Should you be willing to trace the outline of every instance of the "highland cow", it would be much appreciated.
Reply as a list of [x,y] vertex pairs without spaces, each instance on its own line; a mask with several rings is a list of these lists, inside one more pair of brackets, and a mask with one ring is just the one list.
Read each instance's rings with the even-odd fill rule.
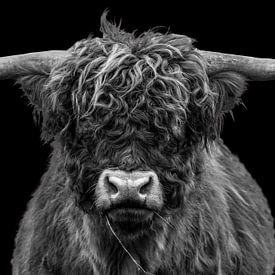
[[49,168],[29,203],[18,233],[12,262],[14,275],[43,274],[83,275],[90,274],[153,274],[157,275],[182,274],[194,275],[227,274],[272,274],[275,248],[273,221],[268,204],[261,190],[245,168],[223,143],[220,134],[223,116],[231,111],[240,101],[248,80],[275,80],[274,60],[222,54],[197,50],[192,44],[193,40],[183,35],[150,31],[138,36],[124,31],[107,21],[105,13],[101,20],[102,38],[90,37],[78,42],[67,51],[53,51],[0,58],[0,78],[15,78],[34,107],[36,117],[41,123],[43,141],[52,142],[53,150]]

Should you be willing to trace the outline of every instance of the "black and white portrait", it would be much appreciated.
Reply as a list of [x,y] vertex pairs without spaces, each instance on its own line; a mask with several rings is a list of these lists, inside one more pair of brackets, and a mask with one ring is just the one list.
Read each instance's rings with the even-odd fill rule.
[[272,7],[263,6],[201,6],[197,3],[160,3],[153,5],[130,2],[126,5],[105,2],[86,6],[81,3],[59,7],[48,4],[31,8],[26,4],[15,7],[9,4],[3,8],[1,19],[0,72],[2,143],[2,235],[4,256],[1,274],[26,275],[137,275],[145,274],[164,275],[230,275],[273,275],[275,252],[273,187],[275,59]]

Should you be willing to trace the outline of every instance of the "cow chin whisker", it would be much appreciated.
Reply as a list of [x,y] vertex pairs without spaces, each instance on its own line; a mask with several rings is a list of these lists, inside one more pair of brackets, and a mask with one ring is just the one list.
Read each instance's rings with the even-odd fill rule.
[[105,216],[107,223],[107,224],[110,229],[110,230],[115,237],[117,239],[121,246],[129,256],[136,266],[137,266],[138,270],[140,270],[146,274],[154,275],[154,274],[143,269],[142,267],[131,254],[123,244],[122,242],[115,232],[111,225],[107,216]]
[[95,200],[89,208],[89,210],[92,210],[96,204],[96,202]]
[[161,219],[169,226],[174,229],[176,228],[168,221],[158,213],[156,211],[152,211]]

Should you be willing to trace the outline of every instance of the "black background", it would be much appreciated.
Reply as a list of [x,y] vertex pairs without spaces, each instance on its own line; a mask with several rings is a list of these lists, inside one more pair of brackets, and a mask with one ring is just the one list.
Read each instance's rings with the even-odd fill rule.
[[[95,5],[77,1],[59,6],[55,3],[37,1],[37,5],[19,5],[13,2],[1,7],[0,26],[0,56],[55,49],[68,49],[75,41],[87,37],[91,32],[96,36],[100,36],[99,27],[100,16],[105,9],[109,8],[109,20],[118,22],[122,18],[122,27],[129,32],[137,29],[139,33],[155,26],[164,26],[169,27],[171,32],[189,35],[197,40],[196,46],[200,49],[254,56],[275,58],[274,22],[273,7],[267,3],[263,2],[242,6],[238,3],[221,1],[220,4],[203,5],[199,2],[170,1],[154,3],[148,1],[144,3],[136,1],[123,4],[102,2]],[[1,218],[2,240],[1,274],[10,274],[10,263],[17,227],[32,193],[39,184],[39,180],[46,168],[51,147],[40,142],[40,132],[32,120],[32,111],[18,87],[11,81],[2,81],[0,85],[1,101],[1,136]],[[234,122],[230,116],[226,117],[222,137],[233,153],[237,154],[260,185],[270,204],[275,216],[275,205],[273,201],[274,149],[274,115],[275,81],[269,82],[249,82],[249,89],[242,98],[246,108],[240,106],[234,110]]]

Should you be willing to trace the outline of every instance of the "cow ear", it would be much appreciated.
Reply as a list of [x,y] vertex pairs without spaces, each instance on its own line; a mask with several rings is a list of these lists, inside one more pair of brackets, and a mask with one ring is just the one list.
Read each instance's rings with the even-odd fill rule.
[[34,118],[36,122],[40,125],[42,129],[41,136],[44,141],[47,142],[51,141],[54,137],[62,132],[68,126],[70,119],[65,107],[61,105],[60,100],[57,100],[54,98],[52,90],[47,87],[50,78],[50,74],[46,71],[39,69],[21,77],[17,79],[16,83],[20,85],[25,94],[28,98],[30,102],[34,109]]
[[43,99],[44,95],[43,91],[46,84],[49,78],[49,72],[45,69],[42,67],[37,68],[33,67],[34,68],[28,68],[28,72],[24,72],[24,75],[17,78],[16,83],[20,85],[25,94],[29,100],[29,101],[36,111],[37,110],[41,110],[43,105]]
[[231,111],[235,106],[241,102],[241,97],[246,89],[247,85],[246,78],[238,73],[232,72],[221,72],[216,74],[209,77],[209,83],[211,91],[218,95],[216,107],[217,114]]

